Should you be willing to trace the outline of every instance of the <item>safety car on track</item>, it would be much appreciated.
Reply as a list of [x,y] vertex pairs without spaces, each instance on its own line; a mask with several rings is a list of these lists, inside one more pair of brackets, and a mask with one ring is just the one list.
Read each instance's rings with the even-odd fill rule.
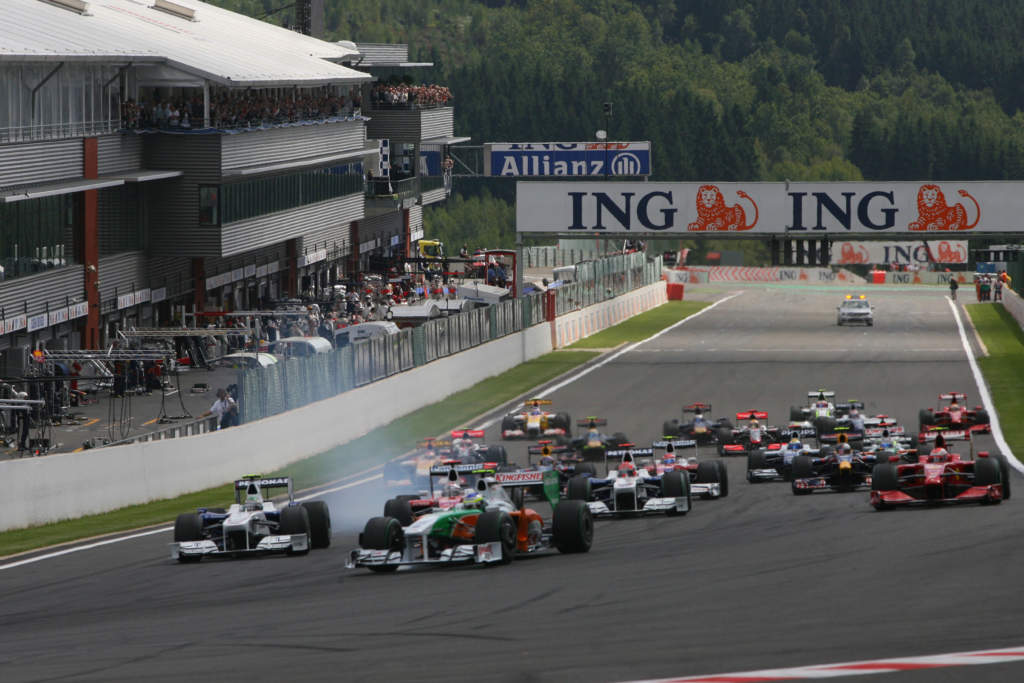
[[953,430],[967,430],[977,433],[987,433],[991,431],[990,418],[985,407],[977,406],[972,409],[966,407],[967,395],[959,391],[939,394],[937,407],[919,410],[919,434],[923,435],[933,428],[943,428]]
[[[499,473],[479,480],[476,485],[476,495],[465,497],[462,502],[450,509],[430,511],[418,517],[408,526],[389,516],[370,518],[359,538],[359,547],[351,551],[346,567],[365,567],[376,572],[391,572],[404,565],[425,565],[471,563],[510,563],[516,555],[532,554],[555,548],[564,553],[580,553],[589,551],[593,537],[593,517],[584,502],[559,499],[557,472],[520,471]],[[552,520],[548,521],[535,511],[513,500],[506,489],[542,485],[553,508]]]
[[894,455],[889,462],[876,464],[872,472],[870,503],[878,510],[907,505],[931,505],[974,502],[985,504],[995,504],[1010,498],[1010,480],[1008,463],[1002,454],[991,454],[982,450],[973,460],[947,450],[947,441],[962,440],[970,442],[971,432],[964,430],[937,435],[930,451],[920,450],[915,462],[901,462]]
[[[327,548],[331,540],[331,521],[327,505],[321,501],[295,502],[292,481],[289,477],[265,477],[261,475],[250,475],[237,480],[234,485],[235,501],[227,510],[212,508],[199,508],[197,512],[180,514],[176,520],[174,528],[174,541],[171,545],[171,557],[181,562],[197,562],[206,557],[237,557],[248,554],[283,552],[292,555],[306,554],[312,548]],[[264,499],[263,492],[274,488],[287,490],[288,502],[280,506],[271,500]]]
[[576,475],[569,480],[566,495],[571,500],[584,501],[595,516],[616,516],[661,513],[669,515],[686,514],[691,508],[691,496],[689,476],[684,472],[672,470],[657,474],[637,466],[636,458],[647,458],[653,460],[654,451],[651,447],[607,451],[606,458],[621,460],[614,470],[608,470],[604,477],[585,474]]
[[541,408],[551,404],[551,400],[537,399],[530,399],[518,410],[505,416],[502,420],[501,427],[501,434],[503,439],[513,439],[520,438],[535,439],[550,436],[571,436],[572,420],[568,413],[561,412],[555,413]]
[[848,324],[861,324],[869,326],[873,326],[873,312],[874,308],[869,304],[865,295],[853,295],[847,294],[842,302],[837,308],[837,325],[842,326]]

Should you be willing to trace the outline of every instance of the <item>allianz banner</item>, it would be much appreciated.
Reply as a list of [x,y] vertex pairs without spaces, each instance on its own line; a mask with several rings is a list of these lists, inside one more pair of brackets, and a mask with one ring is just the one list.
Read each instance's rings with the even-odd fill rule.
[[651,142],[609,142],[542,143],[485,143],[484,148],[484,175],[502,177],[533,177],[556,176],[566,177],[645,176],[651,174]]
[[920,241],[833,241],[831,262],[835,265],[876,264],[924,265],[929,263],[958,264],[968,263],[969,253],[968,240],[922,240]]
[[954,233],[964,237],[979,233],[1024,232],[1024,182],[955,182],[745,183],[681,183],[521,181],[517,182],[516,231],[588,234],[660,234],[719,235],[738,232],[747,236],[784,235],[804,238],[853,234],[873,235],[907,233],[938,238]]

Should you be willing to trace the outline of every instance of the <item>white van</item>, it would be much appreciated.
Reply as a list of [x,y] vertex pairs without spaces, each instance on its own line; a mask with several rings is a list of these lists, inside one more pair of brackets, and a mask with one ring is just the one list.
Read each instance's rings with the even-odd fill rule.
[[300,357],[306,357],[322,353],[328,353],[333,350],[332,344],[325,338],[318,336],[312,337],[288,337],[277,340],[274,346],[274,354],[285,358]]
[[335,347],[341,348],[354,342],[378,336],[396,334],[400,331],[398,326],[394,322],[386,321],[370,321],[335,330]]

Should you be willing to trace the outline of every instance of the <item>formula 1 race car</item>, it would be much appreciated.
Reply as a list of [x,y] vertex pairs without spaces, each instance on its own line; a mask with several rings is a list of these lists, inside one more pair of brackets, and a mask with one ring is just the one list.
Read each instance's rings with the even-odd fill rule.
[[919,410],[919,434],[924,434],[932,427],[938,427],[956,430],[965,429],[974,432],[987,433],[991,431],[990,420],[988,413],[982,406],[977,406],[973,409],[968,409],[962,406],[967,402],[967,394],[958,392],[951,392],[939,394],[937,407]]
[[811,448],[795,439],[786,444],[778,443],[772,443],[752,451],[748,454],[747,473],[748,482],[754,483],[779,480],[788,481],[793,477],[792,467],[795,458],[802,455],[809,456],[818,456],[820,451],[816,448]]
[[382,476],[385,487],[392,489],[398,488],[426,490],[431,484],[431,473],[434,468],[450,460],[457,460],[463,463],[494,463],[497,470],[509,467],[507,451],[504,446],[499,444],[488,445],[474,440],[484,437],[484,430],[456,429],[450,433],[451,439],[438,439],[429,437],[420,442],[417,449],[407,458],[391,461],[385,464]]
[[577,426],[587,428],[587,432],[581,436],[571,441],[571,445],[585,461],[596,462],[604,462],[606,451],[628,443],[628,439],[624,433],[617,432],[609,436],[599,431],[598,427],[607,425],[606,418],[589,417],[585,419],[577,421]]
[[[463,463],[458,460],[445,460],[431,468],[429,475],[429,489],[418,494],[401,494],[387,500],[384,506],[384,516],[394,517],[405,526],[412,524],[413,520],[424,513],[439,509],[451,509],[463,502],[466,495],[474,496],[476,482],[482,477],[494,475],[498,471],[499,463]],[[443,481],[434,482],[443,478]]]
[[[798,455],[793,458],[791,465],[791,485],[794,495],[803,495],[812,493],[817,490],[828,490],[838,492],[850,492],[870,486],[872,469],[877,462],[878,454],[868,454],[855,450],[843,441],[836,449],[830,446],[822,447],[817,455]],[[878,453],[888,453],[886,450]]]
[[685,472],[689,475],[691,496],[695,495],[704,498],[713,498],[726,497],[729,491],[728,472],[725,462],[719,460],[699,461],[697,457],[683,457],[678,449],[697,448],[699,443],[695,440],[673,440],[666,436],[665,440],[652,443],[653,450],[665,449],[664,456],[660,459],[655,458],[652,462],[640,465],[652,474],[663,475],[672,470]]
[[718,429],[732,429],[734,424],[727,418],[719,418],[713,421],[708,418],[712,407],[710,403],[697,402],[683,407],[683,413],[693,413],[693,419],[685,422],[674,418],[663,423],[663,433],[666,439],[680,437],[697,441],[698,445],[707,445],[714,441]]
[[501,425],[501,434],[503,439],[527,438],[532,439],[542,438],[546,436],[571,436],[572,420],[568,413],[553,413],[542,409],[541,406],[550,405],[551,400],[535,399],[530,399],[518,410],[503,417]]
[[654,452],[652,448],[607,451],[607,459],[622,459],[615,469],[607,471],[604,478],[580,473],[569,480],[566,493],[569,500],[584,501],[595,516],[616,516],[661,513],[669,515],[684,515],[691,509],[691,492],[688,474],[673,469],[662,474],[653,474],[645,468],[637,468],[635,457],[653,458]]
[[902,463],[893,455],[888,463],[878,463],[873,470],[870,502],[877,510],[906,505],[934,505],[948,503],[978,502],[984,504],[996,504],[1010,497],[1010,484],[1009,469],[1005,456],[982,451],[974,461],[946,451],[946,438],[970,440],[970,432],[960,432],[962,436],[950,433],[937,437],[933,449],[927,454],[919,453],[916,462]]
[[[174,529],[174,541],[171,545],[171,557],[183,563],[200,561],[204,557],[230,556],[237,557],[247,554],[282,552],[292,555],[306,554],[312,548],[327,548],[331,540],[331,522],[327,504],[321,501],[295,502],[292,481],[289,477],[264,477],[260,475],[249,475],[235,482],[235,502],[227,509],[201,508],[195,513],[183,513],[177,517]],[[281,507],[263,497],[263,491],[275,488],[287,488],[288,502]]]
[[[472,563],[510,563],[517,555],[537,553],[554,548],[563,553],[589,552],[593,537],[593,518],[584,502],[558,499],[558,477],[556,472],[521,471],[501,473],[480,479],[476,486],[476,495],[447,510],[434,510],[421,515],[410,525],[402,525],[396,518],[386,516],[370,518],[359,538],[359,547],[351,551],[346,567],[365,567],[376,572],[393,572],[401,565],[418,565]],[[554,511],[551,521],[546,521],[536,511],[514,502],[506,489],[541,485]]]
[[[548,440],[540,440],[537,446],[528,447],[527,454],[528,470],[554,471],[559,474],[560,491],[564,489],[569,479],[576,474],[596,474],[596,469],[594,463],[589,461],[571,446],[557,445]],[[532,491],[543,497],[540,490]]]
[[768,446],[768,444],[781,442],[783,438],[779,427],[763,425],[761,421],[767,419],[767,413],[759,410],[749,410],[735,413],[737,421],[749,420],[748,424],[736,428],[720,427],[715,429],[715,434],[718,445],[718,454],[723,456],[732,455],[747,455],[754,450]]

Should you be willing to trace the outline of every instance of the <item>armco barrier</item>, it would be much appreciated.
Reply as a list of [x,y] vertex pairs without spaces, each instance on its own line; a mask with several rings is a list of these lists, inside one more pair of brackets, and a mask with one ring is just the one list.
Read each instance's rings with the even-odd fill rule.
[[552,350],[560,331],[563,345],[665,301],[665,283],[658,282],[620,297],[565,315],[572,321],[537,325],[509,335],[319,401],[233,428],[202,435],[127,444],[122,446],[28,459],[0,461],[0,481],[5,482],[5,495],[0,498],[0,531],[103,512],[217,486],[249,471],[271,471],[354,439],[397,418]]

